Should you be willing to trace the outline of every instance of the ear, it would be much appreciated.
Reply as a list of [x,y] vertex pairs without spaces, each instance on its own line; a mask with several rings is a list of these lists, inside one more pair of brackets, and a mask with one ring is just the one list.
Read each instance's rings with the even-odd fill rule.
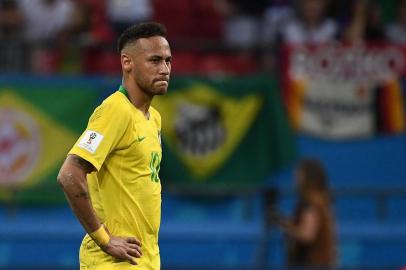
[[122,67],[125,72],[130,72],[132,68],[132,61],[131,57],[127,54],[126,53],[122,53],[121,56],[121,63]]

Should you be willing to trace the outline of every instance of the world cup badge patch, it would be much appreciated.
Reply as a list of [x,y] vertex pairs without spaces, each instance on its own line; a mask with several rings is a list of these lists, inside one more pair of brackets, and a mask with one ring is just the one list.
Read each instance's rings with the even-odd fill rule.
[[101,141],[103,140],[104,136],[97,132],[91,130],[87,130],[83,136],[78,144],[78,146],[86,150],[91,153],[94,153],[97,149]]

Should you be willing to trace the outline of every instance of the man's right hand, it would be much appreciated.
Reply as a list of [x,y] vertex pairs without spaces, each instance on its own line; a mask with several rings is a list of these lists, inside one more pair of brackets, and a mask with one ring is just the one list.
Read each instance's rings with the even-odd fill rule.
[[140,241],[133,237],[126,237],[128,238],[114,236],[110,236],[110,240],[107,245],[100,247],[103,251],[118,259],[125,260],[134,265],[138,265],[137,264],[134,258],[140,258],[142,255],[141,249],[141,245]]

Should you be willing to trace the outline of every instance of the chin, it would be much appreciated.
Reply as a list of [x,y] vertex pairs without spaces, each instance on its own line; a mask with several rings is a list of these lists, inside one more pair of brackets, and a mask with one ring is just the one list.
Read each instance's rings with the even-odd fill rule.
[[163,88],[159,88],[154,91],[154,94],[157,95],[163,95],[167,93],[167,87]]

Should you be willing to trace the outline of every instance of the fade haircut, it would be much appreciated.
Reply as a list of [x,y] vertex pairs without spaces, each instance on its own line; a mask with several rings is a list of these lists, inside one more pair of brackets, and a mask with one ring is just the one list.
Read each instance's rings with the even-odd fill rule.
[[159,23],[155,22],[148,22],[144,23],[140,23],[132,26],[126,29],[120,36],[118,40],[118,52],[121,53],[121,52],[126,45],[135,41],[141,38],[147,38],[156,36],[160,36],[166,38],[166,30],[165,26]]

